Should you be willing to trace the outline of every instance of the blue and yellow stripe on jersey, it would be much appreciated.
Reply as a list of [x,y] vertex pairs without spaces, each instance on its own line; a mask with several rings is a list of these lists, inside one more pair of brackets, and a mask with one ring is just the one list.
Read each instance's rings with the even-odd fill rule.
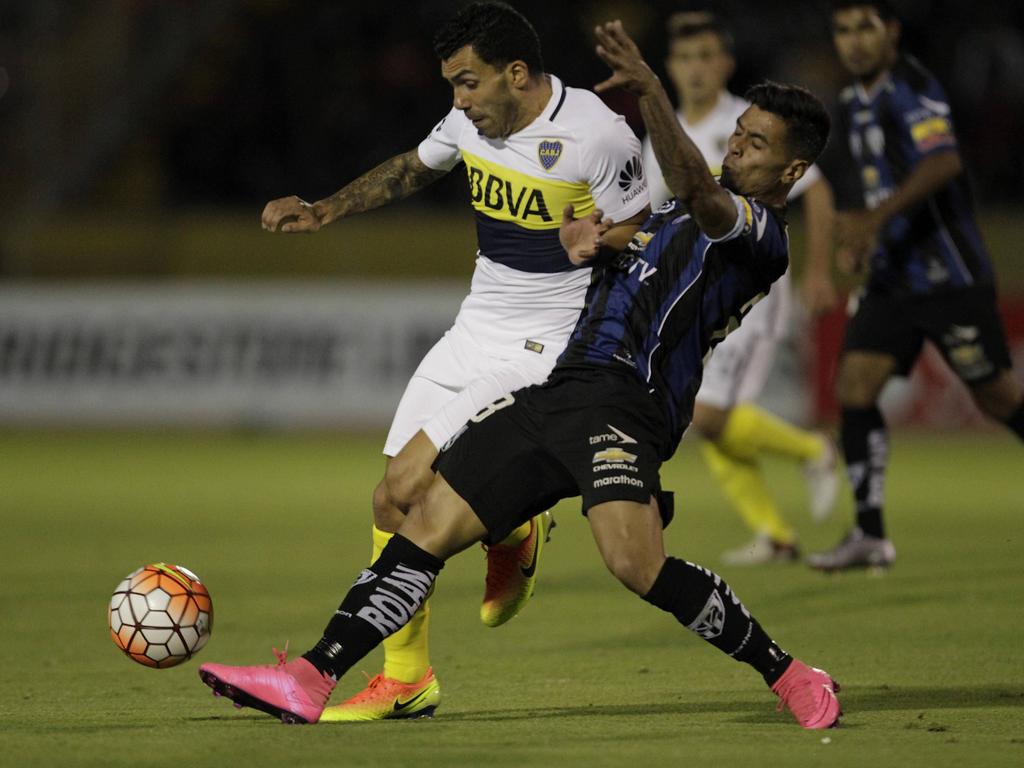
[[596,206],[587,183],[535,177],[493,162],[463,150],[462,156],[467,172],[471,200],[476,216],[480,253],[491,260],[522,271],[540,273],[549,273],[573,269],[558,239],[558,232],[562,211],[567,204],[573,204],[576,217],[588,215]]
[[745,222],[744,220],[743,232],[749,231],[753,224],[753,212],[750,204],[746,198],[742,196],[737,196],[736,199],[738,199],[742,205]]

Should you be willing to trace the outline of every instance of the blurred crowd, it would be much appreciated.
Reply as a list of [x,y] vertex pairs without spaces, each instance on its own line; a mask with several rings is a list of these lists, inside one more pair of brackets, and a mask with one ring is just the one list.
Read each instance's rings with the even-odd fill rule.
[[[43,214],[71,207],[252,207],[282,194],[322,197],[382,159],[414,146],[450,106],[450,94],[431,49],[431,33],[439,21],[461,3],[456,0],[414,0],[399,3],[263,0],[38,0],[20,4],[9,0],[0,5],[0,187],[7,216],[29,208]],[[904,22],[904,43],[948,86],[976,193],[988,204],[1019,203],[1024,197],[1024,154],[1013,150],[1024,128],[1024,3],[896,0]],[[584,0],[572,3],[520,0],[512,3],[534,23],[543,43],[547,68],[572,85],[590,86],[604,77],[603,67],[593,54],[590,30],[600,20],[621,17],[658,68],[664,55],[664,22],[674,10],[713,8],[733,24],[739,68],[732,84],[735,91],[766,77],[802,83],[828,98],[844,83],[832,52],[824,5],[810,0],[755,4],[737,0],[670,2],[663,0]],[[450,176],[420,202],[440,205],[462,194],[462,185]],[[630,98],[612,94],[608,100],[642,130]]]

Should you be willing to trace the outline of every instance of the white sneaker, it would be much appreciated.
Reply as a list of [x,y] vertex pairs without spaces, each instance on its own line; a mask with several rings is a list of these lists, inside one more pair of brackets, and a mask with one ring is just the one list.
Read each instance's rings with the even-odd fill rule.
[[785,544],[773,540],[766,534],[761,533],[756,535],[750,542],[735,549],[726,551],[721,555],[721,559],[724,564],[734,566],[749,566],[766,564],[774,562],[790,562],[799,560],[800,556],[798,548],[795,543]]
[[829,572],[857,568],[875,568],[882,569],[890,567],[895,561],[896,554],[894,546],[889,539],[876,537],[865,534],[860,528],[855,528],[833,549],[826,552],[815,553],[808,556],[807,561],[812,568]]
[[820,523],[827,519],[835,508],[839,490],[838,455],[834,442],[824,433],[818,433],[824,447],[823,453],[817,458],[804,462],[803,469],[809,495],[811,516],[815,522]]

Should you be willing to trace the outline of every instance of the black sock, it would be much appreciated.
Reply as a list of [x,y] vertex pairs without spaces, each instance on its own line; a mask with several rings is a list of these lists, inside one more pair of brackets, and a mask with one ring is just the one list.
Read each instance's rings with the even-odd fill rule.
[[773,685],[789,666],[792,658],[776,645],[719,576],[700,566],[669,556],[644,600],[674,615],[679,622],[727,654],[754,667],[762,675],[769,686]]
[[841,414],[841,441],[849,479],[854,492],[858,527],[866,534],[880,538],[885,536],[882,514],[884,499],[884,482],[889,453],[887,428],[881,413],[876,407],[868,408],[843,408]]
[[385,547],[377,561],[360,573],[325,629],[322,639],[303,656],[318,669],[339,679],[349,668],[386,638],[406,624],[422,604],[444,563],[397,533]]
[[1024,440],[1024,401],[1018,408],[1009,418],[1004,421],[1004,424],[1021,439]]

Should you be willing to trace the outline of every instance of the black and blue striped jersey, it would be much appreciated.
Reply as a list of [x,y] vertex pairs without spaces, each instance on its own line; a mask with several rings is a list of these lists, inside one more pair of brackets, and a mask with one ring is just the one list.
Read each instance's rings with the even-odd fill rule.
[[660,402],[667,420],[668,438],[673,449],[692,418],[693,401],[701,382],[704,359],[788,268],[788,236],[782,215],[754,199],[733,195],[737,210],[736,226],[725,236],[714,241],[705,234],[677,200],[669,201],[653,214],[614,263],[606,265],[588,294],[588,306],[556,367],[607,366],[632,369]]
[[[917,60],[905,55],[887,75],[869,91],[858,84],[845,88],[840,94],[840,121],[845,129],[863,200],[843,202],[872,210],[888,199],[924,157],[958,148],[948,99],[941,84]],[[962,174],[922,204],[890,219],[884,226],[871,261],[870,284],[892,293],[923,294],[993,282],[992,267],[975,220],[973,206],[966,180]]]

